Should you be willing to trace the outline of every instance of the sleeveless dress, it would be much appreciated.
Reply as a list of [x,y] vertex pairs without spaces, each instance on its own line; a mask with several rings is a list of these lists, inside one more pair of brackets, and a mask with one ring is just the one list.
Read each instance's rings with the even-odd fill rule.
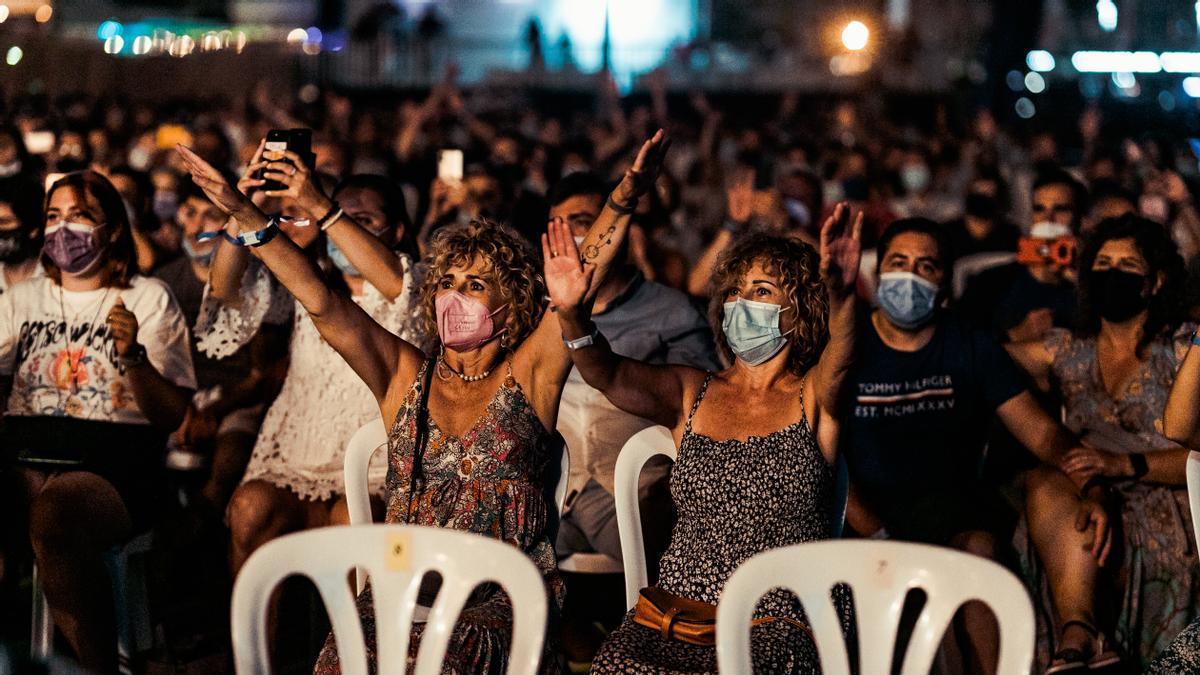
[[[725,583],[742,562],[766,550],[831,537],[830,514],[834,491],[834,474],[821,453],[805,414],[800,421],[768,435],[718,441],[692,431],[692,420],[704,397],[713,375],[709,372],[689,414],[670,479],[670,491],[679,515],[669,546],[661,560],[658,587],[675,595],[716,605]],[[662,639],[658,632],[634,623],[632,609],[603,645],[593,661],[591,673],[640,673],[671,674],[716,672],[715,648]],[[817,650],[807,632],[784,621],[774,621],[752,628],[753,671],[776,673],[819,673]],[[792,594],[776,590],[762,597],[754,616],[790,617],[808,624],[799,603]]]
[[[542,483],[555,445],[512,374],[510,360],[506,377],[481,417],[462,436],[447,435],[430,415],[426,415],[427,439],[422,459],[424,486],[411,500],[409,492],[417,424],[426,364],[422,368],[389,429],[386,522],[441,527],[470,532],[504,541],[521,549],[542,572],[549,596],[550,618],[541,673],[558,673],[556,642],[558,615],[565,595],[548,528],[552,516]],[[495,585],[477,589],[459,616],[442,668],[444,673],[505,673],[510,649],[513,612],[508,599]],[[357,600],[371,669],[375,669],[376,635],[369,587]],[[340,665],[331,634],[317,659],[316,675],[340,674]],[[415,659],[424,624],[414,624],[409,653],[410,666]]]
[[[1139,672],[1197,617],[1200,606],[1200,571],[1197,567],[1194,537],[1186,487],[1127,480],[1112,486],[1117,507],[1110,520],[1115,536],[1113,552],[1101,577],[1098,597],[1108,601],[1098,607],[1102,627],[1110,627],[1115,646],[1128,657],[1127,665]],[[1096,337],[1081,338],[1066,330],[1054,329],[1043,340],[1053,356],[1052,373],[1065,402],[1066,426],[1090,446],[1118,454],[1159,452],[1181,448],[1161,434],[1162,417],[1169,391],[1186,348],[1189,331],[1181,330],[1174,341],[1156,340],[1149,345],[1147,358],[1115,398],[1105,390],[1097,364]],[[1046,578],[1022,519],[1014,540],[1038,613],[1038,638],[1037,661],[1043,668],[1056,649],[1051,618],[1053,606]]]

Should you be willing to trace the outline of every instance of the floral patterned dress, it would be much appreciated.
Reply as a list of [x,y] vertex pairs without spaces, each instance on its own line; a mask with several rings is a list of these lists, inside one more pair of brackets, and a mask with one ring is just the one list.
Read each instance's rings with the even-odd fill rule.
[[[1113,522],[1120,535],[1101,581],[1117,592],[1100,590],[1098,599],[1112,598],[1112,607],[1098,606],[1101,628],[1109,628],[1118,648],[1139,669],[1161,652],[1196,617],[1200,604],[1200,581],[1186,487],[1124,481],[1115,485],[1120,517]],[[1048,333],[1045,342],[1053,355],[1052,374],[1064,400],[1067,426],[1089,446],[1115,453],[1150,453],[1180,448],[1160,434],[1162,412],[1187,341],[1156,341],[1149,346],[1149,356],[1115,399],[1108,394],[1100,379],[1095,338],[1080,338],[1065,330],[1055,329]],[[1053,608],[1045,576],[1033,550],[1023,518],[1015,538],[1026,579],[1034,591],[1038,612],[1038,665],[1044,668],[1054,651]]]
[[[556,446],[513,376],[509,361],[508,374],[482,416],[460,437],[443,433],[433,416],[426,416],[428,436],[422,459],[424,486],[411,500],[409,492],[417,423],[426,363],[403,403],[388,434],[388,458],[386,522],[433,526],[473,532],[509,543],[523,550],[542,572],[549,596],[548,638],[557,636],[557,619],[565,594],[549,534],[551,512],[543,481]],[[477,590],[458,619],[443,666],[444,673],[504,673],[507,667],[512,627],[512,611],[508,598],[494,586]],[[375,668],[375,625],[369,589],[357,599],[371,666]],[[330,635],[318,659],[314,672],[319,675],[341,673],[336,647]],[[558,672],[556,641],[547,638],[541,671],[548,674]],[[416,657],[424,625],[415,623],[409,653],[410,665]]]

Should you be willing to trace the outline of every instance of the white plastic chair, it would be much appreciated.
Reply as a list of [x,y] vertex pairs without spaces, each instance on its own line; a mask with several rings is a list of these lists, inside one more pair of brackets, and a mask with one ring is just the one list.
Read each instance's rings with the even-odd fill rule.
[[240,675],[269,673],[266,615],[273,590],[284,578],[298,574],[313,580],[330,616],[343,675],[367,675],[368,671],[363,634],[354,594],[346,583],[347,572],[355,566],[366,569],[372,580],[379,673],[405,673],[413,613],[423,577],[429,571],[439,572],[443,581],[425,627],[416,663],[415,675],[435,675],[440,673],[454,625],[471,592],[482,583],[494,582],[502,586],[511,600],[514,621],[508,675],[534,675],[541,660],[547,613],[547,595],[540,572],[522,551],[506,543],[475,534],[439,528],[380,524],[321,528],[283,536],[260,547],[244,564],[234,586],[231,628],[236,669]]
[[[370,525],[373,521],[370,500],[369,477],[369,464],[376,451],[387,444],[386,430],[381,419],[376,418],[358,429],[351,437],[347,445],[343,468],[345,493],[350,525]],[[361,593],[365,589],[366,576],[361,568],[355,570],[357,592]]]
[[971,279],[985,271],[1011,263],[1016,260],[1016,254],[1011,252],[984,252],[966,256],[955,261],[952,283],[953,298],[958,299],[963,296]]
[[648,460],[660,453],[673,461],[677,460],[677,450],[671,432],[665,427],[656,425],[638,432],[627,441],[619,453],[615,468],[614,486],[617,518],[624,566],[627,607],[632,609],[637,601],[640,590],[648,585],[648,571],[644,547],[638,488],[642,469]]
[[891,672],[891,660],[905,598],[910,589],[921,588],[928,596],[903,658],[902,675],[924,675],[929,673],[942,638],[957,609],[970,599],[987,603],[995,613],[1000,627],[1000,654],[997,675],[1028,675],[1033,660],[1035,620],[1032,604],[1022,582],[998,564],[968,553],[920,544],[878,541],[847,540],[805,543],[764,552],[743,563],[727,581],[717,609],[717,664],[721,673],[751,673],[750,624],[757,600],[773,587],[792,590],[800,600],[810,621],[825,675],[849,675],[850,670],[839,618],[830,597],[832,587],[841,583],[849,584],[853,593],[862,675],[885,675]]
[[[597,552],[588,553],[584,552],[571,554],[557,561],[558,569],[565,572],[589,574],[612,574],[621,573],[624,569],[621,561],[616,560],[605,554]],[[570,465],[570,456],[569,449],[564,447],[560,464],[560,474],[554,496],[560,520],[563,514],[569,479]]]
[[1200,454],[1196,451],[1190,451],[1186,463],[1186,477],[1194,534],[1198,546],[1200,546]]
[[[653,426],[639,432],[630,438],[619,453],[615,469],[615,494],[617,517],[624,565],[627,606],[631,610],[636,603],[641,589],[648,585],[649,578],[644,546],[638,489],[641,472],[646,462],[653,457],[662,454],[674,462],[677,458],[677,451],[671,431],[662,426]],[[849,479],[847,462],[839,453],[835,474],[835,489],[831,528],[833,537],[840,537],[843,530],[847,505]]]

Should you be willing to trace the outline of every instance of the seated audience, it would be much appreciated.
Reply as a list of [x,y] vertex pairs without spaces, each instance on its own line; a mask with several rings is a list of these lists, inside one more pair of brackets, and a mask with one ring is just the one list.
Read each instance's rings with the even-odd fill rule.
[[[433,359],[374,320],[351,299],[330,289],[301,249],[287,237],[276,237],[278,224],[192,151],[179,149],[196,182],[233,218],[233,228],[242,233],[261,232],[266,239],[252,249],[279,282],[293,293],[324,340],[343,357],[373,394],[390,433],[386,521],[445,527],[501,539],[523,550],[543,571],[553,615],[562,607],[562,588],[550,539],[546,481],[548,465],[558,462],[552,434],[570,362],[556,313],[543,308],[546,286],[536,271],[534,255],[509,228],[485,221],[448,229],[430,241],[429,272],[419,297],[425,326],[441,340]],[[476,594],[459,618],[444,667],[457,672],[499,672],[505,669],[511,632],[511,609],[508,598],[495,587]],[[624,239],[636,200],[653,182],[669,142],[661,130],[646,143],[583,242],[595,267],[588,281],[602,285]],[[331,636],[317,661],[316,673],[337,673],[342,669]],[[367,617],[368,652],[375,652],[371,595],[359,595],[359,611]],[[302,173],[300,167],[268,161],[266,178]],[[547,640],[542,671],[557,671],[555,640]],[[425,626],[415,624],[409,654],[414,658]],[[552,268],[569,262],[547,260],[547,269],[561,281]],[[356,267],[379,262],[357,255]]]
[[103,553],[152,526],[165,494],[163,451],[167,434],[181,423],[195,383],[185,319],[164,283],[137,275],[130,227],[121,197],[107,180],[95,172],[83,171],[66,175],[51,186],[46,197],[42,259],[46,274],[16,285],[0,296],[0,372],[5,432],[0,447],[15,455],[23,480],[28,532],[53,621],[83,667],[101,673],[117,672],[116,619]]
[[1118,653],[1128,657],[1123,667],[1138,673],[1197,615],[1200,586],[1184,471],[1188,449],[1161,435],[1162,416],[1172,382],[1186,346],[1179,329],[1178,297],[1183,268],[1177,249],[1160,224],[1130,215],[1101,223],[1082,249],[1078,262],[1081,322],[1075,331],[1052,329],[1042,341],[1009,345],[1010,352],[1040,385],[1054,389],[1063,399],[1066,424],[1084,443],[1067,454],[1060,466],[1079,487],[1103,500],[1112,511],[1115,536],[1108,564],[1081,549],[1087,535],[1063,536],[1063,524],[1074,520],[1078,493],[1060,472],[1029,482],[1025,515],[1036,560],[1025,547],[1025,568],[1053,612],[1054,625],[1043,627],[1039,663],[1052,652],[1050,667],[1064,673],[1082,664],[1094,669],[1117,660]]
[[[828,538],[831,534],[838,418],[838,390],[851,358],[854,324],[854,289],[860,254],[861,215],[850,225],[850,211],[843,203],[822,229],[820,254],[798,240],[762,234],[748,237],[728,248],[716,270],[710,316],[722,350],[733,365],[716,373],[679,365],[654,365],[615,354],[591,317],[595,291],[589,287],[591,251],[585,245],[582,265],[568,227],[553,223],[546,248],[548,284],[573,361],[586,382],[603,392],[617,408],[670,428],[680,451],[670,479],[678,520],[660,564],[657,585],[643,591],[638,605],[607,639],[593,662],[592,673],[661,672],[716,672],[714,646],[686,642],[646,617],[656,613],[670,617],[686,602],[709,606],[712,612],[729,577],[740,564],[757,553],[777,547]],[[818,658],[800,606],[785,593],[775,592],[762,602],[756,616],[771,619],[753,630],[754,665],[757,672],[813,672]]]
[[1055,257],[1056,242],[1070,242],[1073,247],[1086,199],[1086,190],[1073,178],[1062,170],[1040,174],[1036,179],[1032,191],[1033,222],[1028,233],[1028,245],[1034,252],[1027,258],[1019,257],[1017,262],[983,272],[971,280],[959,304],[962,313],[970,322],[994,331],[1002,340],[1021,341],[1040,339],[1050,327],[1071,327],[1075,298],[1072,259]]
[[[847,376],[848,396],[853,398],[852,413],[842,426],[841,447],[847,458],[852,487],[847,510],[847,525],[859,535],[948,546],[993,559],[1001,559],[1015,518],[996,487],[981,480],[980,468],[991,422],[994,416],[1028,449],[1053,464],[1072,447],[1072,438],[1038,406],[1009,357],[987,332],[971,327],[942,309],[953,267],[946,233],[934,222],[922,219],[906,219],[894,222],[884,233],[878,247],[878,308],[859,318],[854,363]],[[964,609],[961,625],[966,638],[952,643],[962,654],[965,672],[993,672],[998,656],[994,620],[989,609],[974,603]],[[1100,507],[1090,501],[1077,509],[1082,514]]]

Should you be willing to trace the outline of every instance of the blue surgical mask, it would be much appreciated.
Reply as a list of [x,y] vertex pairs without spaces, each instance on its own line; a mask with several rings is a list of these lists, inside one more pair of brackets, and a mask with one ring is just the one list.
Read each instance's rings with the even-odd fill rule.
[[352,265],[344,253],[339,249],[331,238],[327,238],[327,253],[332,263],[343,273],[350,276],[361,276],[360,272]]
[[926,325],[933,318],[939,292],[937,285],[915,274],[907,272],[888,272],[880,275],[877,297],[880,306],[891,322],[900,328],[914,330]]
[[195,248],[195,243],[190,236],[184,236],[181,241],[182,248],[185,254],[189,259],[203,267],[210,267],[217,248],[215,243],[209,247],[208,251],[200,254]]
[[749,365],[756,366],[771,359],[787,344],[786,335],[781,332],[779,315],[784,309],[774,304],[750,301],[738,297],[735,301],[724,303],[724,316],[722,325],[727,343],[737,358]]

